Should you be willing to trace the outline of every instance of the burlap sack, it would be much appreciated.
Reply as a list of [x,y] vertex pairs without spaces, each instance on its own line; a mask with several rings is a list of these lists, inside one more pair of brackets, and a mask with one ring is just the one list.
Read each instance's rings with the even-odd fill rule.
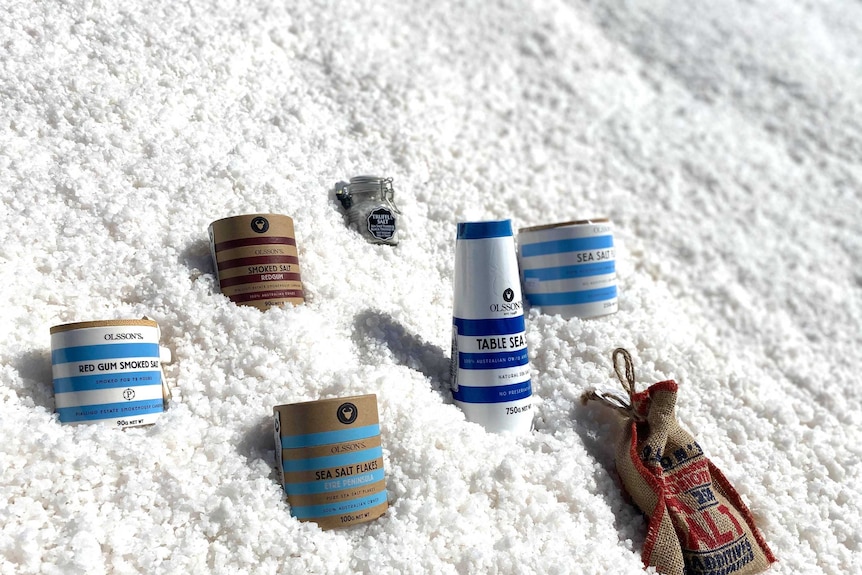
[[[754,523],[750,512],[720,470],[706,457],[697,441],[678,424],[675,415],[677,384],[671,380],[656,383],[643,392],[635,393],[632,359],[624,349],[616,349],[613,355],[615,370],[629,396],[629,403],[613,395],[592,391],[585,393],[584,400],[599,400],[621,412],[621,436],[616,453],[616,467],[623,485],[632,500],[649,517],[648,530],[642,554],[644,564],[668,575],[748,575],[764,572],[775,559]],[[625,360],[625,376],[619,371],[618,358]]]

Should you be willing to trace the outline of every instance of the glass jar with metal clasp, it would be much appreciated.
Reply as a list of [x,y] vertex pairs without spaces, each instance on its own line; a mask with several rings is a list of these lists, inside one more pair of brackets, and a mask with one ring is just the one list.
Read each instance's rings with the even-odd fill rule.
[[401,212],[394,203],[394,191],[391,178],[386,178],[375,176],[358,176],[350,178],[350,182],[338,182],[335,186],[335,194],[347,214],[349,224],[369,241],[378,244],[397,245],[399,240],[398,226]]

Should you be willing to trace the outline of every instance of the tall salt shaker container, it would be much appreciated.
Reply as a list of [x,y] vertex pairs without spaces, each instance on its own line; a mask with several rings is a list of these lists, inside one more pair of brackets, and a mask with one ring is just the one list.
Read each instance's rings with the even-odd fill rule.
[[532,427],[532,391],[520,281],[511,220],[458,223],[457,231],[454,278],[454,298],[451,373],[451,388],[454,401],[463,411],[468,420],[482,425],[490,432],[529,433]]

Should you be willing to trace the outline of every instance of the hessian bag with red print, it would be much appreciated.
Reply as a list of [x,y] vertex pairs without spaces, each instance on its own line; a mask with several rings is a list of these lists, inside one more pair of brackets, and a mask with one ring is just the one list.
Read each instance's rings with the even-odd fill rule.
[[[617,470],[625,490],[648,519],[648,530],[642,554],[644,564],[668,575],[749,575],[763,572],[776,560],[756,526],[748,509],[723,474],[706,456],[698,443],[676,420],[675,408],[678,386],[673,380],[658,382],[639,394],[635,392],[634,372],[630,355],[622,348],[614,350],[613,363],[618,377],[629,395],[628,402],[618,396],[593,390],[584,394],[584,400],[599,400],[622,413],[621,434],[615,458]],[[621,373],[618,364],[619,356],[625,361],[625,376]]]

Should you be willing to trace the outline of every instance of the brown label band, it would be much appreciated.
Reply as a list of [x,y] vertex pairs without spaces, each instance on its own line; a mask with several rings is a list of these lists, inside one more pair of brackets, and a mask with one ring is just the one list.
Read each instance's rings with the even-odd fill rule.
[[152,320],[144,319],[137,320],[131,319],[129,320],[103,320],[80,322],[57,325],[50,328],[50,334],[80,329],[95,328],[114,327],[137,326],[158,327],[158,323]]
[[[284,302],[293,303],[304,303],[304,297],[302,289],[283,289],[281,290],[273,290],[262,292],[253,292],[233,295],[225,293],[234,303],[259,303],[263,305],[277,305]],[[255,286],[260,284],[251,284]]]
[[296,241],[294,237],[282,236],[264,236],[260,236],[227,240],[220,242],[214,244],[214,251],[219,252],[245,247],[273,245],[279,245],[296,246]]
[[299,264],[288,264],[283,263],[279,264],[268,264],[253,266],[248,266],[232,268],[225,270],[220,270],[217,277],[221,280],[237,277],[253,275],[266,275],[274,273],[292,273],[301,274],[301,270]]
[[[287,490],[291,484],[318,482],[326,482],[342,480],[341,484],[346,487],[352,486],[349,478],[359,477],[365,474],[383,470],[383,461],[382,456],[357,463],[339,466],[301,471],[283,472],[283,480]],[[338,485],[333,485],[332,489],[339,489]]]
[[[282,449],[282,456],[283,460],[300,460],[352,453],[381,446],[381,440],[379,434],[366,438],[318,446]],[[308,481],[304,479],[300,481]]]
[[274,407],[274,411],[280,415],[281,436],[304,435],[314,433],[347,429],[353,427],[360,427],[379,423],[376,394],[329,399],[284,405]]
[[290,493],[290,485],[286,485],[288,503],[293,506],[306,506],[335,503],[368,497],[385,491],[385,479],[375,483],[363,485],[343,490],[312,494],[296,495]]
[[388,501],[372,508],[356,511],[346,514],[336,516],[313,519],[307,519],[303,521],[314,521],[321,529],[330,529],[362,523],[374,520],[383,515],[388,510]]
[[[280,245],[266,247],[256,246],[252,248],[241,248],[222,251],[215,254],[217,267],[221,266],[219,271],[223,271],[237,265],[256,265],[255,261],[249,264],[243,262],[239,264],[233,263],[229,263],[235,260],[243,260],[247,258],[267,258],[290,257],[296,258],[296,263],[298,263],[298,252],[296,248],[292,246]],[[285,263],[272,260],[258,260],[259,265],[271,265],[274,263]],[[287,263],[293,263],[289,261]]]
[[223,292],[227,287],[257,283],[280,282],[288,281],[291,282],[300,282],[301,278],[299,273],[276,272],[267,272],[258,274],[238,276],[227,278],[220,278],[220,286]]
[[248,238],[264,238],[268,237],[295,238],[293,221],[289,216],[277,214],[247,214],[245,215],[234,216],[218,220],[212,223],[209,228],[213,244],[217,246],[223,242],[240,240]]
[[217,265],[219,271],[239,267],[245,267],[264,266],[276,264],[298,264],[299,260],[296,256],[286,255],[281,256],[273,255],[265,255],[263,256],[257,256],[240,258],[231,260],[221,261]]
[[[241,284],[225,287],[222,291],[223,294],[234,299],[234,296],[240,296],[246,294],[273,292],[277,292],[285,290],[290,291],[297,291],[301,292],[302,288],[301,282],[272,280],[274,281],[254,282]],[[287,297],[285,296],[271,296],[274,297]],[[259,297],[254,299],[261,299]]]
[[257,308],[261,311],[266,311],[274,307],[280,307],[286,304],[299,305],[304,304],[304,299],[300,299],[288,299],[268,300],[257,302],[233,302],[238,304]]

